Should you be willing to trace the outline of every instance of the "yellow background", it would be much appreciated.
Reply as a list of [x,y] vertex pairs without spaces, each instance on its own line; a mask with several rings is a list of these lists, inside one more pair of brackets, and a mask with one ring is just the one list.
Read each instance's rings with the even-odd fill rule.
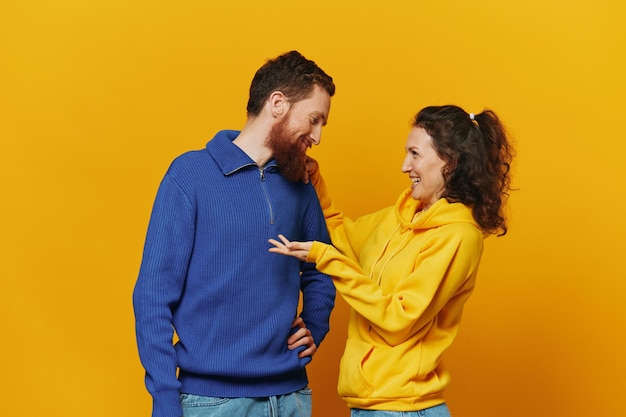
[[[459,340],[447,357],[454,378],[447,397],[454,417],[586,416],[626,416],[626,312],[624,155],[626,6],[619,0],[421,1],[320,0],[313,2],[277,1],[124,0],[3,0],[0,4],[0,311],[4,336],[0,346],[0,416],[148,416],[151,405],[136,352],[131,301],[150,210],[157,187],[172,158],[187,150],[202,148],[218,129],[243,127],[247,90],[254,72],[266,59],[295,48],[314,60],[335,78],[338,89],[321,146],[315,150],[337,204],[353,217],[392,203],[409,181],[399,170],[411,116],[424,105],[455,103],[476,114],[486,106],[497,111],[512,132],[517,150],[508,236],[488,239],[476,293],[468,304]],[[338,361],[343,348],[347,308],[339,299],[330,334],[309,369],[316,416],[348,416],[348,410],[335,393]]]

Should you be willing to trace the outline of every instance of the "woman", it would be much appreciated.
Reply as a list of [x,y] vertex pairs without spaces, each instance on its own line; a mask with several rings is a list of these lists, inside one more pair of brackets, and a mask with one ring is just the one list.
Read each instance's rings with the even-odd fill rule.
[[483,247],[483,238],[491,234],[505,235],[507,228],[503,211],[510,184],[509,169],[513,153],[504,128],[495,113],[488,110],[476,115],[466,113],[462,108],[450,106],[426,107],[417,114],[405,145],[406,155],[401,169],[411,180],[411,187],[401,194],[395,205],[351,221],[334,207],[315,162],[309,175],[317,190],[334,246],[316,242],[292,242],[280,234],[278,240],[270,239],[271,251],[316,263],[318,270],[332,276],[337,290],[351,307],[347,340],[340,366],[338,391],[351,410],[351,417],[371,417],[395,415],[429,417],[450,416],[442,394],[449,381],[449,373],[440,359],[458,333],[463,307],[473,290]]

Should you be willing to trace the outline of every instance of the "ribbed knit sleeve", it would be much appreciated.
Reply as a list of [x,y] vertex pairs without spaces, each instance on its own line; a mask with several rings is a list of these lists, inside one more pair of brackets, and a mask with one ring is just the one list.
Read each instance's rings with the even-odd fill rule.
[[180,299],[194,241],[193,208],[190,200],[171,176],[166,175],[159,188],[149,224],[140,272],[133,294],[138,348],[141,361],[146,370],[146,385],[154,400],[153,407],[153,417],[182,417],[179,393],[179,384],[176,374],[177,367],[176,356],[172,343],[173,334],[172,319],[173,309]]
[[[329,276],[318,271],[313,263],[305,263],[302,268],[301,281],[301,289],[303,296],[303,308],[300,315],[305,322],[313,337],[315,343],[319,347],[329,330],[329,322],[335,299],[335,290],[332,280]],[[325,223],[323,213],[312,189],[310,203],[304,219],[305,230],[303,240],[314,240],[329,243],[330,239]]]

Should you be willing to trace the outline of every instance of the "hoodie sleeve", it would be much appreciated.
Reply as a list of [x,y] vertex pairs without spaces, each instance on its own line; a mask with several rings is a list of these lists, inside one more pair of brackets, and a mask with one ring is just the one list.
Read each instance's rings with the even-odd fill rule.
[[316,190],[333,246],[348,258],[358,261],[361,251],[366,241],[370,236],[371,232],[378,226],[380,218],[385,214],[381,211],[362,216],[354,220],[344,215],[344,213],[336,208],[331,198],[328,193],[327,185],[322,176],[317,161],[311,159],[314,168],[308,172],[310,180]]
[[440,228],[428,241],[419,253],[407,255],[406,262],[413,263],[414,267],[411,273],[399,282],[391,292],[386,292],[365,274],[358,263],[342,254],[331,246],[316,242],[312,246],[307,261],[315,262],[319,270],[332,276],[337,290],[351,307],[368,321],[372,327],[388,344],[395,346],[405,341],[417,333],[437,315],[443,312],[458,319],[463,306],[473,289],[477,270],[483,246],[482,234],[472,225],[465,223],[459,223]]

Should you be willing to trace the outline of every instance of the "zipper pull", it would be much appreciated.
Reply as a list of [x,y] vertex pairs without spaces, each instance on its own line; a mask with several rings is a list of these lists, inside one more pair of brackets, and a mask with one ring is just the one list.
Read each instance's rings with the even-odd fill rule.
[[264,168],[259,168],[260,175],[260,179],[261,181],[265,181]]

